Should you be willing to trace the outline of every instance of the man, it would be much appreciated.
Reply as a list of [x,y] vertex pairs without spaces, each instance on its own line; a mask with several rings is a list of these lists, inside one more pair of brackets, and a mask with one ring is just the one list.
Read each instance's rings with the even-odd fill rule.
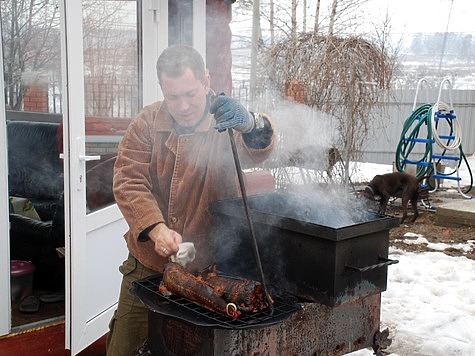
[[123,277],[118,307],[110,324],[110,331],[107,342],[107,355],[133,355],[147,337],[147,310],[140,300],[129,293],[132,282],[162,271],[170,256],[177,252],[181,242],[193,242],[196,248],[196,260],[186,268],[196,270],[206,267],[213,261],[212,252],[213,248],[208,231],[212,223],[208,205],[211,201],[240,195],[229,138],[226,129],[233,128],[236,133],[236,141],[242,166],[260,162],[267,158],[273,146],[273,130],[270,120],[266,116],[249,112],[235,99],[222,95],[215,97],[210,88],[210,79],[202,58],[196,50],[188,46],[172,46],[163,51],[157,62],[157,73],[164,100],[145,107],[132,121],[120,144],[114,170],[114,196],[129,226],[125,239],[130,253],[128,258],[120,268]]

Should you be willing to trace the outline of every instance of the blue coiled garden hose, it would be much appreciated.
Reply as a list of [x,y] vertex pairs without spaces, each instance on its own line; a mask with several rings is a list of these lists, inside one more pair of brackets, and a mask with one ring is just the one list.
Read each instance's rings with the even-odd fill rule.
[[[433,127],[433,106],[429,104],[424,104],[414,110],[404,123],[399,142],[396,151],[396,169],[400,172],[404,171],[407,164],[417,165],[417,169],[416,174],[417,178],[421,179],[432,174],[433,169],[432,158],[433,153],[432,148],[435,141],[434,136],[439,122],[435,120],[435,127]],[[473,185],[473,176],[466,157],[460,143],[459,148],[459,155],[458,166],[451,173],[438,173],[436,174],[448,176],[454,174],[464,160],[469,172],[471,182],[464,194],[470,192]],[[425,148],[424,152],[420,158],[416,160],[409,158],[415,145],[421,143],[425,143]],[[454,129],[452,120],[446,119],[450,128],[450,132],[449,136],[453,135]],[[425,137],[421,137],[423,127],[427,131]],[[446,149],[443,149],[442,155],[446,154]],[[436,164],[442,160],[437,159]],[[447,143],[451,143],[449,138]]]
[[[417,165],[417,169],[416,176],[419,178],[425,177],[431,168],[430,161],[432,154],[432,128],[430,116],[431,114],[431,105],[425,104],[414,110],[404,124],[396,151],[396,169],[401,172],[404,171],[408,162]],[[409,160],[409,157],[414,147],[418,143],[425,143],[425,149],[421,158],[417,160]],[[425,125],[426,127],[427,133],[425,138],[420,138],[421,130]]]

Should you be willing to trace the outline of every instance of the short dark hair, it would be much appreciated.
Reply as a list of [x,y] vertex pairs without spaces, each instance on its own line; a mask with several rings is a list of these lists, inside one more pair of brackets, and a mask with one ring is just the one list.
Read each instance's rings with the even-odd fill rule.
[[199,52],[191,46],[183,45],[174,45],[165,49],[158,58],[156,66],[157,74],[160,85],[161,83],[161,77],[164,73],[172,77],[177,77],[183,74],[183,72],[189,67],[199,80],[204,80],[205,76],[205,67],[203,59]]

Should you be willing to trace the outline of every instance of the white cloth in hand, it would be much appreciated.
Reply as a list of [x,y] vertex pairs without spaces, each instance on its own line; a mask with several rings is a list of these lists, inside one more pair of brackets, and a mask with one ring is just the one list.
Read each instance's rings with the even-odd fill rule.
[[175,255],[171,255],[170,258],[172,262],[175,262],[179,264],[183,267],[186,267],[187,264],[194,261],[196,253],[196,250],[193,243],[191,242],[185,242],[179,244],[179,250]]

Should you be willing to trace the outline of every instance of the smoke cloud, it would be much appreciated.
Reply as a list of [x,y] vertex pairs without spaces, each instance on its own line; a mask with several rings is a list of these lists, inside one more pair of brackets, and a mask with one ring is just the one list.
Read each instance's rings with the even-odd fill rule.
[[307,168],[312,168],[322,170],[326,169],[328,162],[328,149],[337,145],[337,138],[336,121],[330,116],[322,112],[317,111],[305,105],[288,100],[281,100],[276,103],[269,113],[274,123],[279,138],[278,144],[271,159],[279,161],[283,164],[292,165],[300,165]]

